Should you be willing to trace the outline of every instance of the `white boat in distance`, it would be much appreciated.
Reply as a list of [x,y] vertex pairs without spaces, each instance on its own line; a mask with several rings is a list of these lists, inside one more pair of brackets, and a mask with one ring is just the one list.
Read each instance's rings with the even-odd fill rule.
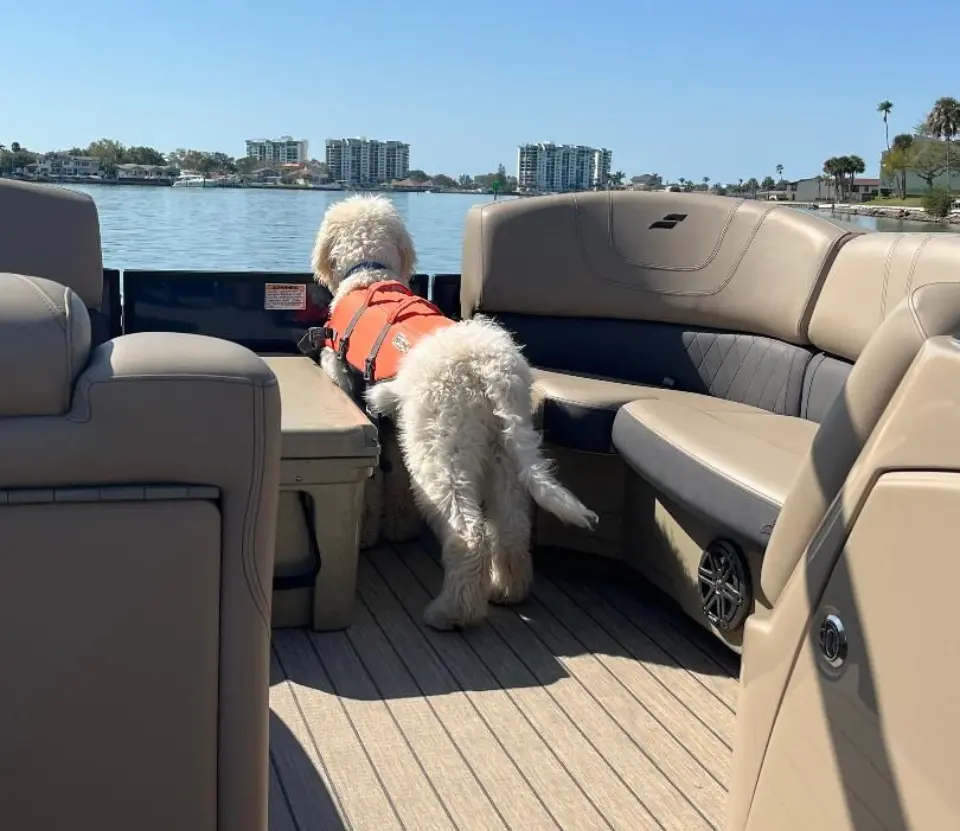
[[173,182],[173,187],[213,188],[220,187],[237,186],[240,182],[239,178],[235,176],[229,176],[205,177],[199,175],[191,174],[191,175],[182,176]]

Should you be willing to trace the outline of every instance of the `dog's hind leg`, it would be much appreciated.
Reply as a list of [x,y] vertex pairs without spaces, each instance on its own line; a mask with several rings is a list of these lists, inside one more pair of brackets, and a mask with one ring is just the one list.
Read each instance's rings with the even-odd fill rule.
[[532,501],[528,491],[520,480],[512,460],[498,452],[492,466],[487,497],[488,528],[491,551],[491,573],[490,600],[495,603],[519,603],[527,597],[533,581],[533,569],[530,551],[532,524]]
[[474,625],[486,617],[489,592],[489,562],[485,545],[486,529],[479,497],[479,483],[456,473],[423,481],[411,470],[411,475],[428,523],[441,542],[444,576],[441,591],[424,611],[424,622],[435,629],[444,630]]

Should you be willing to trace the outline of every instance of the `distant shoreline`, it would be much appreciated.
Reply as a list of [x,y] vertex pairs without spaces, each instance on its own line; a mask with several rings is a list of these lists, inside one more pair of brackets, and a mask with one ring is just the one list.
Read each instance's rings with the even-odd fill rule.
[[832,205],[828,203],[822,203],[818,206],[819,210],[850,215],[858,215],[914,222],[920,222],[934,224],[960,224],[960,213],[954,213],[942,218],[930,216],[923,208],[916,208],[908,206],[870,206],[869,203],[858,205],[842,204]]
[[[444,188],[391,187],[373,185],[361,187],[336,184],[299,184],[252,182],[240,182],[220,183],[215,179],[209,179],[210,185],[196,186],[190,189],[214,190],[223,189],[245,189],[344,192],[422,193],[449,194],[494,195],[495,191],[474,189]],[[63,185],[150,187],[172,187],[176,179],[141,179],[133,178],[111,179],[83,177],[26,177],[14,176],[14,180],[46,184]],[[501,191],[499,195],[521,195]]]

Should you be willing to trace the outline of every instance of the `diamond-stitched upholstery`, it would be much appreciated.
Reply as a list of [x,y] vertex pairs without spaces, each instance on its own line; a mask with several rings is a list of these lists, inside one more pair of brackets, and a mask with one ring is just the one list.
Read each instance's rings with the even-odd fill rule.
[[[672,324],[606,319],[580,319],[498,313],[495,317],[513,333],[524,348],[527,359],[535,366],[577,374],[594,375],[640,385],[664,386],[672,389],[714,396],[758,407],[777,414],[800,415],[804,373],[812,354],[806,348],[763,336],[727,332],[701,331]],[[612,414],[607,420],[606,429],[612,428]]]
[[[589,452],[610,452],[613,423],[618,407],[641,396],[644,387],[665,387],[671,390],[712,396],[783,415],[800,416],[804,374],[812,355],[804,348],[761,336],[724,332],[692,331],[685,327],[636,321],[580,320],[514,315],[497,315],[525,346],[525,354],[533,365],[552,371],[538,374],[534,386],[534,413],[546,436],[554,443]],[[591,384],[589,376],[599,378]]]
[[769,338],[745,334],[704,332],[684,332],[682,338],[686,350],[709,394],[728,400],[751,405],[778,414],[798,415],[803,376],[810,355],[798,347]]

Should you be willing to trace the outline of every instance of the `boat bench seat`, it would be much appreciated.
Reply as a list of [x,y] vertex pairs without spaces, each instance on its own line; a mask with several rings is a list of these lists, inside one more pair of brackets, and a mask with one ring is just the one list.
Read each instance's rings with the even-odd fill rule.
[[[532,406],[560,479],[601,517],[589,535],[538,512],[535,542],[624,559],[737,649],[744,612],[774,603],[925,338],[954,333],[960,275],[960,237],[949,234],[861,234],[789,207],[695,194],[613,193],[565,195],[476,207],[469,212],[464,240],[461,317],[493,316],[515,336],[533,367]],[[739,608],[729,615],[703,606],[701,564],[720,548],[739,561],[747,589]]]
[[804,457],[812,445],[819,425],[805,419],[774,414],[751,406],[683,392],[662,399],[654,394],[625,404],[615,415],[612,436],[614,447],[629,466],[668,498],[762,550],[765,546]]
[[805,453],[809,450],[819,425],[807,419],[776,414],[753,406],[701,394],[580,374],[535,369],[533,392],[535,421],[551,444],[586,452],[619,454],[632,469],[676,502],[763,549]]
[[564,372],[539,368],[534,370],[534,377],[532,401],[535,426],[542,431],[545,439],[554,444],[576,450],[599,453],[613,453],[612,434],[615,417],[622,406],[636,399],[652,388],[646,385],[585,374]]

